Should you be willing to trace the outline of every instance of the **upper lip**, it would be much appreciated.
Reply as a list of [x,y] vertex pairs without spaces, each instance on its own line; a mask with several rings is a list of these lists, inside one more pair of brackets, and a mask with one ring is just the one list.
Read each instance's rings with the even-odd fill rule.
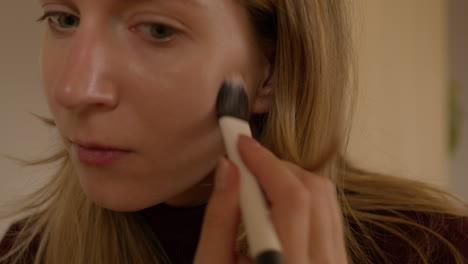
[[92,141],[85,141],[77,139],[75,140],[70,140],[74,143],[82,147],[91,149],[102,150],[107,150],[128,151],[130,150],[122,149],[118,147],[111,146],[96,142]]

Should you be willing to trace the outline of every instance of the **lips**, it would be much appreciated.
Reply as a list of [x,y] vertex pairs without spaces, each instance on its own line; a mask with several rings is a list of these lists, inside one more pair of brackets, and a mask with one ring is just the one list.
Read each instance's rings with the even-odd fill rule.
[[121,160],[125,157],[132,153],[131,151],[118,148],[111,146],[98,143],[78,141],[73,141],[73,148],[79,161],[83,163],[88,165],[99,166],[109,166]]
[[91,142],[87,142],[79,140],[75,140],[71,142],[83,148],[94,150],[109,151],[124,151],[128,152],[131,150],[124,149],[117,147],[115,147],[99,143]]

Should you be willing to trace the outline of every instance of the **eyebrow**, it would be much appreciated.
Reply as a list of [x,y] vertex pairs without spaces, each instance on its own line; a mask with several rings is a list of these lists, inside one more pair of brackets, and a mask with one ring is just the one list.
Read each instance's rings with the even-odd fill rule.
[[[146,2],[167,2],[176,3],[179,5],[188,4],[194,7],[199,7],[206,8],[206,4],[203,1],[199,0],[113,0],[114,2],[121,3],[130,3],[135,2],[133,3]],[[74,0],[59,0],[66,3],[70,3],[74,2]],[[45,0],[39,0],[40,3],[44,1]]]
[[199,0],[116,0],[114,1],[121,2],[175,2],[173,3],[178,2],[177,4],[182,4],[187,3],[194,6],[201,7],[206,7],[204,2]]

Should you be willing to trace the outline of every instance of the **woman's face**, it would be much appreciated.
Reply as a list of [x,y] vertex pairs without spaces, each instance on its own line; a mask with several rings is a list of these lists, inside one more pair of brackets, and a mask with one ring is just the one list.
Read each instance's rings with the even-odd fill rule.
[[[70,155],[82,188],[89,198],[102,207],[118,211],[135,211],[163,202],[175,205],[186,206],[204,203],[208,198],[212,188],[197,185],[202,181],[210,182],[219,156],[224,155],[225,151],[215,112],[215,103],[218,90],[224,78],[234,73],[240,73],[245,79],[252,112],[260,112],[261,107],[256,99],[268,75],[268,61],[262,52],[248,19],[246,10],[234,0],[138,0],[133,1],[103,0],[41,0],[44,11],[53,13],[47,21],[48,26],[44,36],[41,60],[42,79],[49,106]],[[77,155],[77,141],[93,143],[131,151],[118,161],[106,166],[91,165],[80,161]]]

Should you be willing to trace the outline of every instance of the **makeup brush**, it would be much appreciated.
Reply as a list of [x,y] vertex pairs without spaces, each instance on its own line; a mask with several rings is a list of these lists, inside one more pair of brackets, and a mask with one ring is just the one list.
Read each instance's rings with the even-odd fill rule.
[[265,198],[256,179],[243,162],[238,152],[237,143],[240,133],[252,137],[249,122],[249,107],[248,96],[245,90],[242,77],[238,75],[234,75],[223,82],[218,95],[216,105],[216,110],[226,149],[228,158],[238,167],[240,176],[240,205],[244,224],[250,249],[250,253],[256,264],[279,264],[284,263],[283,259],[281,246],[272,222]]

